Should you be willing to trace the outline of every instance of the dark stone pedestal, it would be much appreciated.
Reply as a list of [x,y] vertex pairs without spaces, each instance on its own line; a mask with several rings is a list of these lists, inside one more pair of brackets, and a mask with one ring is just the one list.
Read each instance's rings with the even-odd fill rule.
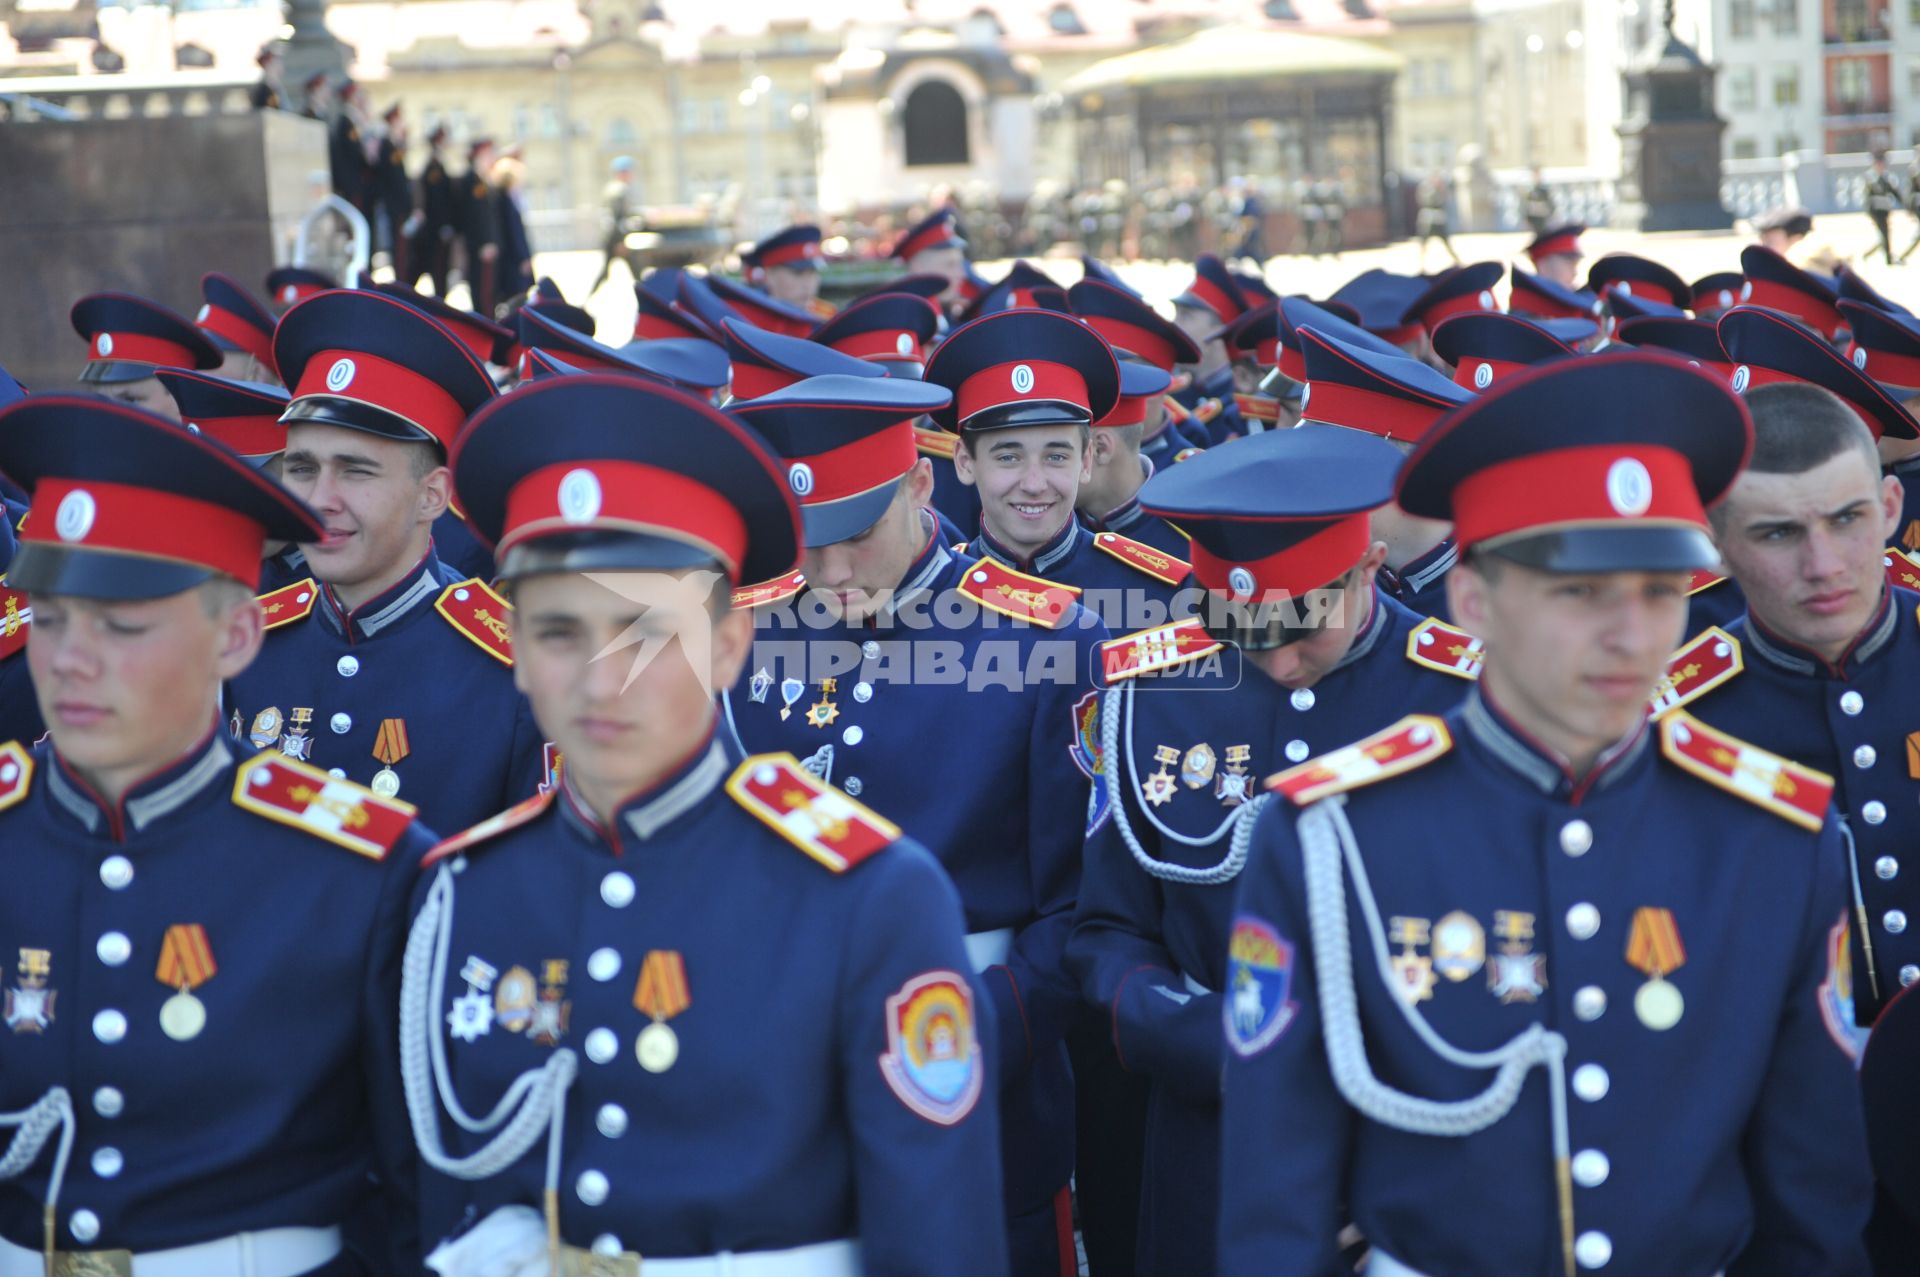
[[1734,218],[1722,206],[1719,194],[1721,137],[1726,125],[1713,111],[1715,70],[1672,33],[1673,10],[1669,3],[1664,31],[1624,75],[1627,109],[1618,131],[1622,144],[1622,170],[1610,223],[1616,228],[1645,231],[1730,229]]

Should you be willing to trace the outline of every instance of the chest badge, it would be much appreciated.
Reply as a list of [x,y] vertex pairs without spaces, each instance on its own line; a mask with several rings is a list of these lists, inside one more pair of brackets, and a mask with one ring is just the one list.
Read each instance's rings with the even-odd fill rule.
[[467,985],[467,991],[455,998],[447,1017],[450,1033],[457,1039],[471,1043],[489,1032],[495,1016],[491,994],[498,970],[475,955],[469,955],[460,975]]
[[159,1019],[162,1030],[168,1038],[180,1042],[190,1041],[202,1032],[207,1022],[207,1009],[193,991],[215,975],[218,969],[204,927],[200,924],[174,924],[166,930],[155,972],[156,979],[162,984],[177,991],[162,1004]]
[[1640,907],[1634,912],[1625,956],[1629,964],[1647,975],[1648,979],[1634,995],[1635,1016],[1648,1028],[1658,1032],[1673,1028],[1684,1015],[1684,999],[1679,989],[1665,978],[1684,964],[1687,957],[1671,910],[1655,907]]
[[1142,783],[1141,795],[1144,802],[1155,806],[1164,805],[1171,801],[1177,791],[1175,777],[1170,768],[1180,762],[1181,758],[1179,751],[1173,747],[1162,745],[1155,748],[1154,760],[1160,767]]
[[1499,952],[1491,957],[1487,966],[1489,989],[1505,1004],[1536,1002],[1547,985],[1545,956],[1532,952],[1531,947],[1535,932],[1534,914],[1515,911],[1495,911],[1495,934],[1502,942]]
[[1433,957],[1419,954],[1419,949],[1430,942],[1430,921],[1425,918],[1396,916],[1390,919],[1389,943],[1401,947],[1401,952],[1391,959],[1391,967],[1396,978],[1395,990],[1410,1006],[1431,999],[1436,983]]
[[57,992],[49,987],[50,950],[22,947],[19,951],[19,981],[4,992],[4,1008],[0,1016],[15,1034],[42,1034],[53,1021]]
[[645,1071],[657,1074],[670,1070],[677,1061],[680,1049],[677,1034],[667,1021],[690,1008],[691,1002],[683,955],[674,950],[650,950],[643,961],[633,996],[633,1006],[652,1020],[639,1034],[636,1041],[636,1058]]

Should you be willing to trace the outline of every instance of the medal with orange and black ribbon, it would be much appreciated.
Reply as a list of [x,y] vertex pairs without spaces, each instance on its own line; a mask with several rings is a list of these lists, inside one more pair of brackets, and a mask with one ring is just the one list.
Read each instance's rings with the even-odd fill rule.
[[1626,953],[1629,964],[1647,974],[1648,979],[1634,995],[1635,1016],[1650,1030],[1666,1031],[1678,1023],[1684,1012],[1684,1000],[1679,990],[1665,978],[1684,964],[1686,956],[1673,913],[1665,907],[1639,907],[1633,916]]
[[393,767],[410,754],[410,747],[406,726],[402,718],[387,718],[382,721],[377,732],[373,754],[384,767],[373,777],[370,787],[378,795],[389,798],[396,796],[400,788],[400,780]]
[[690,994],[682,954],[671,950],[650,950],[644,959],[634,993],[633,1005],[653,1020],[637,1037],[635,1054],[642,1067],[652,1073],[663,1073],[672,1068],[678,1058],[679,1046],[677,1035],[667,1021],[690,1007]]
[[157,980],[178,991],[163,1003],[160,1014],[160,1027],[169,1038],[183,1042],[195,1038],[204,1028],[207,1018],[205,1006],[192,991],[216,974],[217,968],[203,925],[197,924],[174,924],[166,931],[155,973]]

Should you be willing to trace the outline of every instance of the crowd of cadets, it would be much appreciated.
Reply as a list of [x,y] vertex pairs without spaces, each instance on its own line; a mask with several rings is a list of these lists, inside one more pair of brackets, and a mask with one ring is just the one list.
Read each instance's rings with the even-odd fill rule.
[[283,269],[264,291],[209,273],[195,319],[117,292],[79,300],[80,388],[24,391],[1,378],[0,844],[5,846],[0,1275],[603,1274],[1300,1274],[1899,1274],[1920,1257],[1920,894],[1920,703],[1898,671],[1920,657],[1920,321],[1849,273],[1821,278],[1756,245],[1727,273],[1689,282],[1640,255],[1582,261],[1579,226],[1543,226],[1521,264],[1472,263],[1420,278],[1369,270],[1326,298],[1291,296],[1206,256],[1165,311],[1096,260],[1067,288],[1027,263],[983,280],[949,209],[899,239],[900,278],[822,317],[819,231],[793,226],[748,253],[745,280],[657,270],[639,282],[636,331],[609,334],[542,280],[504,324],[396,283],[359,287]]

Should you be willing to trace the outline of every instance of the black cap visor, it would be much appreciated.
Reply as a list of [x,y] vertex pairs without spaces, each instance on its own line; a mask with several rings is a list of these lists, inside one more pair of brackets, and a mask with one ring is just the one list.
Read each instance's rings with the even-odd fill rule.
[[1546,531],[1532,530],[1512,538],[1483,543],[1475,548],[1476,552],[1491,554],[1532,569],[1557,574],[1583,574],[1629,572],[1677,572],[1719,568],[1722,558],[1705,531],[1695,526],[1675,524],[1649,524],[1617,526],[1585,526]]
[[67,547],[38,542],[23,542],[10,565],[7,580],[10,586],[35,594],[129,601],[149,600],[172,596],[211,580],[218,574],[206,567],[166,559],[123,552]]

